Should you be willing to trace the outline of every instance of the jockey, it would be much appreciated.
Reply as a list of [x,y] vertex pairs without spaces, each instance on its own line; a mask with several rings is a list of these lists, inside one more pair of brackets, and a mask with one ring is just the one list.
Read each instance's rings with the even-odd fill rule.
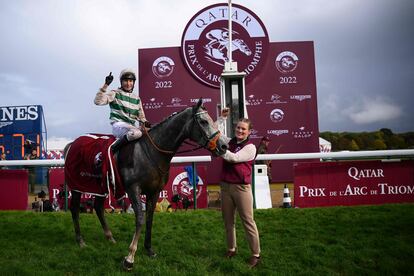
[[95,105],[105,105],[109,104],[110,108],[110,120],[111,122],[113,135],[118,139],[112,146],[113,153],[114,152],[118,151],[120,147],[130,141],[135,140],[141,137],[142,133],[140,124],[143,124],[143,127],[150,127],[150,123],[146,120],[141,100],[137,94],[132,93],[133,91],[136,79],[136,75],[134,71],[130,69],[125,69],[120,74],[120,79],[121,87],[114,90],[107,91],[108,86],[112,83],[113,79],[112,72],[105,78],[105,83],[96,94],[94,101]]

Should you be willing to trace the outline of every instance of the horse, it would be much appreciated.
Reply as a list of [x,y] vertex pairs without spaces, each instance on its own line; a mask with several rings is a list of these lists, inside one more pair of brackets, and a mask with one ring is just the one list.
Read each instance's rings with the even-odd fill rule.
[[[118,150],[116,158],[122,183],[130,201],[135,214],[135,232],[131,241],[128,254],[123,261],[123,269],[132,270],[141,229],[144,223],[144,215],[141,202],[141,195],[145,195],[146,227],[144,246],[150,258],[156,256],[151,245],[151,234],[154,210],[161,191],[168,179],[171,160],[183,142],[188,139],[209,150],[213,155],[218,156],[226,152],[228,145],[223,138],[202,103],[202,98],[197,104],[172,115],[152,128],[148,131],[144,131],[144,135],[140,139],[130,142]],[[76,191],[72,190],[71,208],[72,218],[75,230],[76,240],[81,247],[86,245],[81,235],[79,223],[79,209],[81,193]],[[115,244],[113,236],[105,220],[103,208],[105,197],[95,197],[94,207],[107,239]],[[65,149],[65,155],[70,154],[68,145]],[[72,183],[67,183],[70,188]]]
[[[228,38],[217,40],[211,40],[208,44],[204,46],[206,56],[206,59],[214,63],[224,66],[224,62],[229,62],[226,51],[224,53],[224,49],[228,50],[229,47],[228,42]],[[233,39],[232,42],[232,52],[238,50],[247,56],[251,56],[252,52],[246,43],[241,39]],[[222,61],[223,63],[219,62]],[[219,30],[214,30],[217,31]]]

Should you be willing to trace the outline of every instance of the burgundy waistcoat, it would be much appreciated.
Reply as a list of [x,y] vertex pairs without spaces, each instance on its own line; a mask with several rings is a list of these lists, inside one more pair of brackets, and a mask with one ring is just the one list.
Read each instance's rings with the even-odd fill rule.
[[[252,166],[254,160],[244,162],[236,163],[227,162],[226,160],[223,160],[222,180],[227,183],[240,184],[251,184]],[[239,144],[238,145],[235,137],[229,141],[229,151],[236,153],[249,144],[253,144],[248,140],[247,140]]]

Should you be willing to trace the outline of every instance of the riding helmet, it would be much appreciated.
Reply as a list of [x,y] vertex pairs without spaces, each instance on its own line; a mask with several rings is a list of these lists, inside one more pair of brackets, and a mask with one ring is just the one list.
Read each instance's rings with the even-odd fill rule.
[[121,71],[120,76],[120,80],[122,83],[122,80],[128,80],[126,79],[133,80],[135,83],[136,79],[136,75],[134,71],[135,70],[129,69],[125,69]]

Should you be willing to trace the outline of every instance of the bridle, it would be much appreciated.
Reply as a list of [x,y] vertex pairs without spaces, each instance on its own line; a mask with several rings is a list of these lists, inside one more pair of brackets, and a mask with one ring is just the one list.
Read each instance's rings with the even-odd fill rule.
[[[200,146],[194,149],[181,151],[176,153],[181,153],[193,151],[197,150],[204,147],[205,148],[211,151],[215,151],[217,148],[217,142],[221,135],[220,131],[218,129],[216,132],[209,136],[206,135],[198,119],[199,118],[201,114],[207,113],[207,111],[202,111],[197,113],[193,114],[193,124],[196,123],[200,129],[202,134],[202,143],[199,143],[203,146]],[[156,150],[162,153],[172,155],[170,154],[174,154],[174,151],[166,150],[162,149],[154,142],[147,129],[144,126],[144,133],[148,138],[150,142],[154,147]],[[193,144],[187,143],[188,144],[192,145]]]
[[[210,136],[207,136],[204,131],[201,131],[201,132],[202,134],[202,139],[204,139],[204,143],[200,143],[204,146],[201,146],[211,151],[215,151],[217,148],[217,142],[221,135],[220,131],[218,130]],[[197,116],[206,113],[207,113],[207,111],[200,111],[202,112],[195,113],[194,116],[194,123],[195,121],[200,129],[201,130],[203,129],[198,119],[201,116]]]

